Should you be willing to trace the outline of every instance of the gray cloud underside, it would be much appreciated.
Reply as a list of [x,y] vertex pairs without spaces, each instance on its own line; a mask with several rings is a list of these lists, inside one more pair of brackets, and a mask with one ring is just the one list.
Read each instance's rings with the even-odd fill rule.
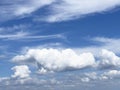
[[[73,73],[73,72],[62,73],[60,76],[59,74],[56,78],[56,75],[50,74],[48,74],[52,76],[48,77],[48,75],[43,75],[43,76],[41,75],[30,78],[19,79],[9,78],[0,78],[0,88],[5,90],[9,90],[10,89],[14,90],[18,89],[23,90],[29,89],[30,90],[36,90],[40,89],[45,90],[43,89],[48,90],[54,89],[56,90],[56,89],[60,90],[62,88],[64,90],[72,90],[76,89],[77,90],[81,89],[92,90],[94,89],[101,90],[106,90],[106,88],[110,90],[113,90],[113,86],[114,88],[114,90],[117,90],[119,89],[119,85],[120,83],[119,78],[120,78],[119,74],[120,76],[120,71],[114,70],[110,70],[112,71],[106,71],[105,73],[101,74],[98,75],[98,74],[94,72],[90,73],[82,73],[78,72],[78,71]],[[113,82],[117,82],[118,83],[113,83]],[[98,85],[100,88],[98,89]],[[115,88],[116,85],[117,88]],[[47,78],[42,78],[45,77]],[[110,79],[107,79],[108,78]]]
[[[120,69],[119,71],[120,63],[120,57],[118,56],[113,52],[105,49],[101,50],[97,56],[90,52],[87,52],[81,53],[73,49],[55,49],[51,48],[51,49],[44,48],[40,49],[41,48],[38,48],[34,49],[29,49],[26,51],[25,51],[23,55],[18,55],[13,58],[12,61],[20,65],[13,67],[12,69],[14,72],[12,76],[7,78],[2,78],[0,79],[0,83],[2,83],[2,85],[1,87],[6,89],[7,90],[8,89],[4,87],[7,85],[7,87],[11,88],[14,90],[13,86],[15,86],[15,88],[19,88],[18,85],[24,90],[26,87],[29,88],[34,89],[32,88],[37,87],[37,89],[45,89],[50,90],[51,88],[55,88],[55,89],[59,87],[68,89],[72,88],[74,89],[78,87],[79,89],[80,87],[78,86],[86,87],[86,89],[91,90],[95,88],[97,84],[102,86],[103,84],[107,88],[112,85],[114,86],[113,81],[115,81],[119,82],[120,76]],[[37,71],[33,72],[32,73],[27,65],[33,65],[33,64],[37,65]],[[103,90],[106,88],[100,88]],[[100,40],[100,39],[98,40],[103,41],[102,39]],[[90,86],[92,85],[93,87]],[[107,85],[106,83],[107,81]],[[109,85],[108,83],[109,81]]]

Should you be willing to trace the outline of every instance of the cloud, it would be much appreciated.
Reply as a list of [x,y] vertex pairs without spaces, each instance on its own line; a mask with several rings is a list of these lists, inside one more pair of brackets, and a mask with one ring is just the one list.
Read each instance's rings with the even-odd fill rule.
[[26,0],[28,1],[22,0],[17,1],[19,0],[11,0],[13,1],[6,0],[2,0],[1,2],[1,6],[0,9],[3,11],[0,12],[1,18],[0,16],[0,21],[3,21],[18,17],[19,16],[23,16],[27,14],[32,14],[30,13],[34,12],[39,9],[43,7],[44,6],[51,4],[51,3],[55,1],[53,0],[43,0],[45,1],[41,0],[36,0],[38,1],[34,0]]
[[13,34],[9,33],[11,34],[0,34],[0,39],[5,40],[20,40],[24,41],[33,40],[40,40],[53,39],[57,39],[55,38],[60,39],[65,39],[65,36],[63,34],[59,34],[47,35],[33,35],[27,32],[23,32],[19,31],[21,32],[17,32]]
[[104,72],[103,75],[104,76],[106,76],[110,78],[116,77],[120,77],[119,74],[120,76],[120,71],[118,70],[109,70],[108,72]]
[[[0,9],[3,10],[0,12],[1,18],[0,16],[0,21],[3,21],[20,17],[26,17],[33,13],[33,12],[38,11],[44,7],[45,7],[47,11],[44,11],[48,14],[45,17],[40,17],[40,21],[43,18],[44,21],[51,22],[57,22],[71,20],[75,19],[80,18],[87,15],[97,13],[101,13],[106,11],[110,11],[110,10],[115,8],[119,6],[120,6],[120,0],[91,0],[93,1],[86,0],[82,1],[84,0],[58,0],[60,1],[56,0],[36,0],[38,1],[32,0],[27,0],[29,1],[21,0],[20,1],[16,0],[10,1],[6,0],[2,0]],[[42,14],[43,12],[41,12],[40,15],[41,16]],[[35,16],[34,18],[36,18]],[[38,16],[39,18],[39,15]]]
[[82,17],[86,15],[97,13],[101,13],[107,11],[108,11],[117,7],[118,6],[120,6],[120,0],[91,0],[93,1],[87,0],[61,0],[59,1],[57,2],[59,3],[53,4],[51,6],[51,11],[49,11],[53,14],[49,15],[48,16],[47,21],[50,22],[57,22],[70,20]]
[[87,41],[88,40],[93,43],[94,43],[94,45],[86,46],[82,48],[76,48],[75,50],[81,53],[82,52],[90,52],[94,54],[95,56],[99,56],[100,55],[100,51],[103,49],[105,49],[113,52],[117,54],[120,54],[120,47],[119,49],[120,42],[120,38],[115,38],[101,37],[95,37],[93,38],[88,39],[87,37]]
[[104,68],[116,67],[120,67],[120,56],[119,58],[116,54],[115,56],[115,53],[112,52],[104,49],[102,51],[99,59],[100,59],[99,63],[99,67]]
[[19,55],[14,57],[13,60],[15,62],[29,62],[31,63],[36,62],[41,72],[52,71],[62,71],[68,69],[68,70],[71,69],[79,69],[91,66],[95,63],[95,61],[94,57],[91,53],[87,52],[89,53],[85,53],[79,54],[74,51],[75,50],[69,49],[60,50],[58,49],[49,49],[43,48],[45,49],[30,49],[24,54],[26,55]]
[[26,65],[21,65],[19,66],[15,66],[11,69],[15,72],[14,73],[12,76],[14,78],[28,78],[30,75],[31,71],[30,71],[28,66]]
[[[53,0],[43,0],[45,1],[41,0],[33,1],[35,0],[28,0],[30,1],[25,2],[27,1],[22,1],[23,3],[19,5],[15,11],[14,12],[15,15],[17,16],[27,14],[29,14],[44,6],[51,4],[51,3],[55,1]],[[22,4],[23,4],[23,5],[22,6]]]
[[38,33],[36,36],[36,31],[35,33],[34,29],[30,29],[33,27],[31,25],[25,24],[26,25],[21,24],[20,25],[16,25],[5,27],[0,27],[0,39],[3,40],[16,40],[27,41],[31,40],[30,41],[40,40],[53,39],[66,39],[65,35],[64,34],[64,33],[51,34],[43,35],[42,34],[38,35]]
[[120,71],[118,70],[113,69],[109,70],[100,72],[102,73],[94,72],[84,73],[83,77],[81,77],[81,81],[85,82],[89,82],[93,80],[108,80],[118,78],[120,78]]
[[87,67],[91,67],[92,69],[105,70],[105,69],[118,68],[120,67],[120,57],[115,54],[114,52],[104,49],[100,50],[98,55],[97,56],[92,53],[88,52],[80,53],[76,51],[73,49],[57,49],[49,48],[51,49],[43,48],[39,49],[39,48],[37,49],[29,49],[22,55],[18,55],[14,57],[13,57],[12,61],[18,63],[29,64],[33,64],[37,65],[39,73],[45,73],[49,72],[71,70],[82,69]]

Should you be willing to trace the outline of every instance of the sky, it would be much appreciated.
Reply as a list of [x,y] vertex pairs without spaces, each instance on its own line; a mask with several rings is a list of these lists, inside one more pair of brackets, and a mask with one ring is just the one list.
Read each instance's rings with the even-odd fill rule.
[[95,90],[114,90],[119,90],[120,88],[119,84],[120,84],[120,30],[120,0],[11,0],[1,0],[0,3],[0,65],[0,90],[27,90],[25,89],[34,90]]

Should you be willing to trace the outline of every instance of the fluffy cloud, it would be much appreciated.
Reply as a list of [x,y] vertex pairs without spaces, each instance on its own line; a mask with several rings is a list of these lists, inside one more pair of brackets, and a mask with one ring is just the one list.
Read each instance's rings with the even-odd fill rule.
[[107,80],[111,79],[120,78],[120,71],[118,70],[106,70],[108,71],[104,71],[100,73],[95,72],[85,73],[84,76],[86,76],[80,79],[84,82],[87,82],[85,81],[86,79],[90,81],[93,80]]
[[103,49],[100,56],[99,67],[104,68],[117,67],[115,66],[119,67],[120,65],[120,57],[116,56],[115,53],[112,52],[107,50]]
[[31,75],[28,75],[32,72],[28,69],[30,68],[26,65],[22,65],[18,66],[14,66],[12,69],[14,72],[15,73],[11,76],[14,78],[27,78]]
[[71,69],[79,69],[84,68],[89,66],[93,66],[95,64],[95,60],[93,55],[91,54],[93,53],[85,53],[79,54],[74,51],[75,50],[69,49],[60,50],[58,49],[54,49],[50,48],[52,49],[29,49],[26,53],[25,55],[19,55],[14,57],[13,60],[15,62],[36,62],[41,72],[46,72],[46,70],[49,71],[60,71],[68,69],[68,70]]
[[106,76],[111,78],[115,77],[119,77],[120,73],[120,71],[118,70],[111,70],[109,71],[104,73],[103,76]]
[[15,56],[12,60],[14,62],[28,64],[37,64],[37,66],[39,69],[39,73],[47,73],[49,70],[49,72],[56,71],[72,70],[77,69],[81,69],[86,67],[90,67],[94,69],[94,68],[98,69],[102,69],[105,70],[103,69],[119,68],[120,66],[120,57],[116,55],[116,54],[111,51],[104,49],[100,51],[99,56],[97,56],[89,52],[87,53],[81,53],[74,51],[76,50],[70,49],[54,49],[50,48],[52,49],[42,48],[44,49],[28,49],[25,53],[24,55],[19,55]]
[[63,0],[59,1],[59,3],[55,4],[54,4],[51,6],[52,8],[51,12],[53,13],[52,15],[48,17],[48,21],[50,22],[63,21],[74,19],[81,17],[85,15],[91,14],[94,13],[99,13],[107,11],[112,9],[118,6],[120,6],[120,0],[90,0],[92,1],[88,0]]

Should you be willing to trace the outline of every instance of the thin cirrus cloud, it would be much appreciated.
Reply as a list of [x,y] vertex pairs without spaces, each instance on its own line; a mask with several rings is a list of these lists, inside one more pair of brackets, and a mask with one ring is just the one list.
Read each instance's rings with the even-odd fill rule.
[[0,9],[1,9],[0,16],[1,14],[0,21],[10,20],[8,19],[16,18],[18,16],[22,16],[28,14],[30,14],[35,11],[44,6],[51,4],[54,0],[43,0],[45,1],[41,0],[36,0],[38,1],[34,0],[26,0],[28,1],[22,0],[11,0],[13,1],[5,0],[1,0],[0,6],[1,4]]
[[95,54],[96,56],[99,55],[99,51],[103,49],[106,49],[114,52],[115,53],[120,54],[120,47],[119,49],[120,42],[120,38],[115,38],[101,37],[96,37],[92,38],[92,36],[89,40],[88,38],[86,39],[93,43],[97,43],[97,45],[96,45],[87,46],[83,48],[79,48],[75,49],[80,51],[78,52],[88,52],[89,51]]
[[20,24],[22,25],[16,25],[9,27],[0,27],[0,39],[3,40],[24,40],[22,41],[26,40],[24,41],[28,40],[32,40],[31,41],[35,40],[39,40],[54,39],[66,39],[65,35],[64,34],[64,33],[53,34],[45,35],[40,34],[42,35],[36,35],[36,34],[35,30],[33,33],[33,30],[29,30],[31,26],[32,25],[26,25]]
[[[2,0],[0,9],[3,10],[0,12],[1,18],[0,16],[1,21],[2,21],[10,19],[21,16],[25,16],[31,14],[36,11],[42,9],[42,7],[45,7],[47,11],[48,15],[47,15],[44,17],[43,18],[44,21],[51,22],[57,22],[71,20],[82,17],[86,15],[97,13],[101,13],[106,11],[110,11],[110,10],[115,8],[119,6],[120,6],[120,0],[91,0],[93,1],[85,0],[59,0],[61,1],[55,0],[36,0],[30,0],[26,1],[22,0],[21,1],[15,0],[9,2],[8,0]],[[34,20],[39,20],[39,14],[37,18],[37,19]],[[41,18],[40,19],[41,21]]]
[[65,39],[64,35],[63,34],[59,34],[47,35],[35,35],[37,36],[33,35],[32,35],[27,32],[18,32],[14,34],[0,34],[0,39],[5,40],[27,40],[31,39],[32,40],[40,40],[53,39],[57,38],[58,39]]
[[70,20],[82,17],[83,16],[96,13],[100,13],[111,10],[112,9],[118,6],[120,6],[120,0],[61,0],[61,2],[57,1],[59,2],[56,4],[52,4],[51,7],[50,12],[53,14],[49,15],[48,16],[47,21],[50,22],[57,22]]

